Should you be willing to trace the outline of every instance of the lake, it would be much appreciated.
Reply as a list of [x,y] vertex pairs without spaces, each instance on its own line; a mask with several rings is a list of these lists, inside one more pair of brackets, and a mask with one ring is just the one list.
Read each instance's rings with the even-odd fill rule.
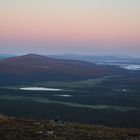
[[52,88],[38,87],[25,87],[23,88],[18,88],[21,90],[36,91],[62,91],[62,89],[56,89]]

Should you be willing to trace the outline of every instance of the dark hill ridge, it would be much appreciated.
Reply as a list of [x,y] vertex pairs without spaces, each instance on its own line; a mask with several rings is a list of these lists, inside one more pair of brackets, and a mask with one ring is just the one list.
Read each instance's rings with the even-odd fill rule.
[[120,70],[119,68],[112,66],[103,66],[94,64],[89,62],[77,60],[72,60],[56,59],[34,54],[27,54],[29,55],[25,55],[16,57],[8,58],[9,59],[0,60],[0,77],[1,77],[0,81],[32,81],[57,80],[77,80],[86,79],[103,76],[108,75],[109,75],[111,71],[116,70],[114,69]]
[[59,64],[63,65],[61,64],[66,65],[70,65],[74,64],[72,65],[76,64],[74,65],[88,66],[93,67],[94,64],[94,67],[98,65],[89,62],[77,60],[73,60],[59,59],[52,58],[40,55],[33,54],[29,54],[27,55],[26,55],[15,57],[10,58],[3,60],[0,61],[0,63],[5,63],[10,64],[11,62],[13,66],[13,64],[16,65],[16,64],[20,65],[18,64],[23,65],[33,65],[31,66],[36,65],[61,65]]

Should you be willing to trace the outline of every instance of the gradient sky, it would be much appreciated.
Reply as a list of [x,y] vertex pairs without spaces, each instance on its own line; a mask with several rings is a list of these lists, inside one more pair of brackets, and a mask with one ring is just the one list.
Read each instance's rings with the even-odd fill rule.
[[33,53],[41,53],[45,54],[52,53],[69,53],[102,54],[115,54],[134,55],[138,56],[140,53],[140,0],[1,0],[0,3],[0,53],[12,53],[16,54]]

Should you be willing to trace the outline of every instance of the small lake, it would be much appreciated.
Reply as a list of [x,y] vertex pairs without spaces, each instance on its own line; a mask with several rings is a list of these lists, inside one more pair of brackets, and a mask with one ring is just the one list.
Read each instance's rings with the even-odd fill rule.
[[128,70],[140,70],[140,65],[135,65],[131,64],[133,65],[123,65],[119,67],[121,67]]
[[62,91],[62,89],[56,89],[52,88],[38,87],[24,87],[22,88],[18,88],[21,90],[35,91]]
[[67,97],[72,97],[72,95],[64,94],[62,95],[56,95],[54,96],[64,97],[69,98]]

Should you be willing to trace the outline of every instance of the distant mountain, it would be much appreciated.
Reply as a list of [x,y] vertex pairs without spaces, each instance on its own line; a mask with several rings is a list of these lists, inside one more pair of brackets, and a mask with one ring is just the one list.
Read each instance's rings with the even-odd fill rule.
[[34,81],[34,82],[38,81],[42,81],[55,80],[55,81],[60,80],[75,80],[88,79],[96,77],[104,76],[105,75],[109,75],[109,71],[113,71],[116,69],[120,70],[119,68],[115,67],[103,66],[84,61],[76,60],[57,59],[39,55],[33,54],[30,54],[22,56],[8,58],[3,60],[0,60],[0,82],[19,82]]
[[140,58],[137,58],[129,56],[121,56],[117,55],[119,56],[111,55],[84,55],[68,54],[62,54],[60,55],[49,55],[49,56],[54,58],[61,59],[79,60],[93,62],[99,64],[109,64],[113,65],[116,64],[114,65],[125,64],[140,64]]
[[0,54],[0,60],[3,59],[10,58],[8,57],[13,57],[15,55],[5,54]]

